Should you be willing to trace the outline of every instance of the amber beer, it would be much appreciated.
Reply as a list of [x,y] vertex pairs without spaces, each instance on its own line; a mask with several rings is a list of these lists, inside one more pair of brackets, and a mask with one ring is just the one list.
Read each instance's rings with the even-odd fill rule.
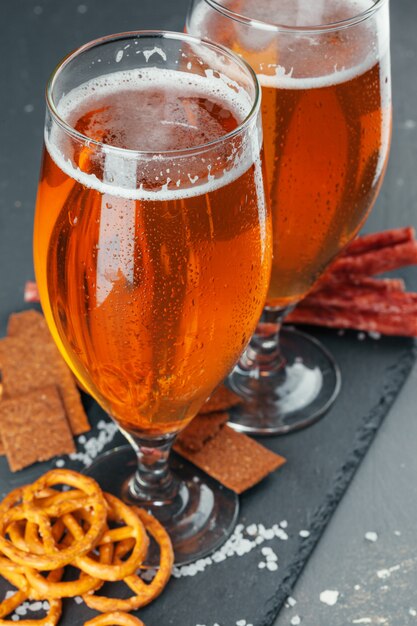
[[223,44],[242,55],[255,69],[262,86],[264,145],[269,193],[273,215],[274,246],[272,274],[267,304],[282,307],[288,306],[304,297],[333,258],[356,234],[369,214],[383,177],[389,149],[391,117],[388,33],[378,31],[374,21],[370,24],[363,23],[335,32],[295,32],[298,25],[330,24],[338,22],[370,7],[373,3],[365,0],[358,3],[323,0],[316,3],[309,0],[271,2],[267,0],[221,0],[218,4],[241,15],[275,24],[286,24],[295,29],[274,32],[226,18],[221,12],[213,9],[209,0],[196,1],[187,26],[189,32]]
[[[228,170],[226,147],[218,146],[212,160],[197,151],[189,157],[187,149],[213,141],[236,129],[246,113],[244,105],[224,99],[209,81],[188,75],[183,85],[175,72],[152,69],[135,76],[133,71],[104,76],[71,91],[60,104],[59,113],[75,131],[92,139],[91,143],[63,138],[59,127],[47,134],[36,213],[35,240],[36,275],[46,316],[56,339],[79,380],[123,428],[151,435],[173,432],[192,418],[206,397],[233,366],[250,337],[261,312],[269,278],[270,256],[270,225],[264,202],[259,147],[250,150],[250,161],[241,145],[242,157],[237,166]],[[97,153],[95,141],[113,147]],[[160,159],[147,155],[145,151],[164,152]],[[133,151],[131,161],[126,150],[143,152],[139,159]],[[72,146],[71,160],[62,156]],[[180,151],[170,158],[168,151]]]

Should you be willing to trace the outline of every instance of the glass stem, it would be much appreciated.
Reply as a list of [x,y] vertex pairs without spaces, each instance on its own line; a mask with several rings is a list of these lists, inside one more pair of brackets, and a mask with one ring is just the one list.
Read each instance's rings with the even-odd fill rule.
[[135,499],[161,506],[173,500],[177,495],[180,487],[180,483],[171,472],[168,461],[171,449],[177,433],[149,438],[143,436],[139,436],[132,432],[123,431],[130,442],[137,456],[137,470],[130,480],[127,488],[131,496]]
[[286,315],[292,310],[292,306],[283,308],[271,307],[266,306],[263,311],[261,318],[248,346],[241,358],[238,367],[254,378],[267,377],[271,375],[276,375],[277,371],[285,367],[285,360],[280,349],[280,333],[283,321]]

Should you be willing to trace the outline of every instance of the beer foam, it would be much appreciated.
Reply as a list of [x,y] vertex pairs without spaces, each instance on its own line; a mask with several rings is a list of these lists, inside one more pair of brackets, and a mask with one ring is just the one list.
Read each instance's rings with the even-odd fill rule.
[[[162,170],[168,171],[174,166],[186,164],[189,157],[186,150],[181,150],[182,156],[176,156],[175,152],[149,154],[114,147],[104,143],[100,149],[104,157],[104,180],[100,180],[93,174],[89,174],[76,167],[70,158],[66,158],[60,144],[66,137],[59,125],[53,124],[50,133],[45,129],[45,145],[51,157],[61,170],[84,186],[98,191],[103,194],[109,194],[127,199],[163,201],[189,198],[212,192],[231,183],[245,173],[253,163],[260,163],[260,144],[256,124],[244,132],[249,133],[249,140],[242,156],[234,162],[232,166],[219,177],[212,176],[209,157],[211,148],[195,146],[190,149],[190,155],[198,155],[207,160],[207,177],[196,177],[185,169],[175,178],[166,177],[166,182],[157,190],[144,189],[142,183],[138,189],[136,182],[137,166],[142,162],[156,161]],[[205,75],[192,75],[186,72],[156,68],[144,68],[116,72],[98,77],[80,85],[63,96],[57,105],[57,110],[61,118],[68,122],[81,105],[85,106],[89,98],[103,98],[122,89],[135,91],[158,87],[174,87],[181,90],[181,95],[213,98],[224,101],[241,122],[249,114],[252,104],[249,94],[234,81],[219,73],[215,76],[212,70],[207,69]],[[228,140],[225,135],[218,138],[219,142]],[[167,187],[173,181],[176,185],[176,189]]]
[[[275,0],[260,0],[256,3],[240,4],[236,13],[250,19],[250,28],[235,21],[232,40],[229,30],[224,29],[224,22],[229,19],[213,8],[208,0],[196,6],[188,21],[188,32],[194,36],[205,37],[232,48],[238,43],[241,55],[251,62],[251,55],[256,54],[254,68],[262,86],[280,89],[310,89],[328,87],[347,82],[367,72],[389,52],[389,21],[372,24],[372,17],[369,22],[363,21],[352,27],[341,30],[345,39],[342,44],[344,50],[353,51],[359,42],[364,54],[353,55],[351,60],[345,58],[345,54],[341,55],[341,62],[335,58],[330,65],[334,51],[326,52],[326,38],[328,34],[324,31],[296,31],[297,27],[317,28],[321,23],[342,21],[363,13],[374,6],[374,0],[343,0],[338,2],[334,0],[286,0],[280,0],[278,6]],[[276,40],[276,50],[282,65],[269,62],[275,50],[273,44]],[[256,20],[277,26],[277,31],[265,29]],[[234,2],[224,0],[221,4],[233,12]],[[310,59],[310,67],[306,76],[306,52]],[[279,30],[279,24],[285,25],[294,31]]]
[[337,69],[337,65],[334,69],[333,73],[322,76],[308,77],[293,77],[293,67],[288,71],[283,67],[278,65],[274,68],[275,74],[265,74],[261,73],[257,74],[261,86],[266,87],[272,87],[278,89],[295,89],[293,90],[318,89],[333,86],[347,82],[369,71],[375,63],[375,58],[368,57],[362,65],[346,69],[346,68]]

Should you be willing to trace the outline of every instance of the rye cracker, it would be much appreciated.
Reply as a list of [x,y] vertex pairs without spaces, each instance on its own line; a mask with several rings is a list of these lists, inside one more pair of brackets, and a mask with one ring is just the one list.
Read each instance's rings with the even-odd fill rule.
[[40,324],[37,331],[33,328],[24,332],[23,334],[5,338],[0,340],[0,362],[2,371],[3,399],[15,398],[35,389],[53,384],[58,387],[72,432],[77,435],[87,431],[90,427],[82,405],[80,396],[71,373],[58,351],[48,331],[46,336]]
[[202,407],[199,412],[201,414],[215,413],[225,411],[243,402],[242,398],[227,388],[225,385],[220,385]]
[[197,415],[191,422],[178,436],[176,442],[183,448],[191,452],[197,452],[202,449],[205,443],[217,435],[217,434],[224,424],[228,421],[229,415],[225,412],[219,412],[206,415]]
[[179,445],[175,445],[175,449],[178,453],[225,486],[239,494],[253,486],[286,462],[284,458],[272,452],[244,434],[237,432],[225,424],[216,436],[207,442],[200,451],[192,452]]
[[17,337],[15,336],[26,337],[28,340],[33,339],[38,340],[40,336],[44,337],[46,341],[51,341],[52,339],[43,314],[33,308],[19,313],[13,313],[9,316],[7,330],[7,335],[10,337]]
[[45,461],[57,455],[73,453],[75,449],[71,431],[67,421],[60,395],[56,387],[52,386],[37,389],[19,397],[10,399],[3,399],[0,404],[0,431],[10,468],[14,472],[24,468],[38,461]]

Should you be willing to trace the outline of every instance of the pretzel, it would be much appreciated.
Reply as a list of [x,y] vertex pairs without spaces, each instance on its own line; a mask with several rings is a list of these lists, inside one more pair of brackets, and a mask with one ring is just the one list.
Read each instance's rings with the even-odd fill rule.
[[[104,493],[108,506],[108,518],[112,521],[123,521],[129,529],[127,537],[132,537],[135,541],[133,549],[128,559],[117,563],[107,564],[98,562],[90,558],[88,555],[77,557],[73,563],[83,571],[91,576],[108,581],[122,580],[137,570],[147,553],[149,542],[144,525],[138,515],[130,508],[112,494]],[[108,545],[120,536],[125,536],[126,532],[121,533],[122,529],[115,529],[115,532],[109,530],[105,532],[100,541],[100,545]]]
[[[126,577],[124,581],[136,595],[126,599],[117,599],[90,594],[86,594],[82,597],[89,608],[105,613],[111,611],[132,611],[144,606],[160,595],[169,580],[173,564],[173,553],[171,541],[166,531],[156,519],[145,511],[136,507],[132,507],[140,518],[146,529],[160,546],[160,561],[159,568],[154,578],[151,583],[147,584],[138,575],[131,575]],[[115,561],[120,561],[124,555],[124,550],[128,550],[131,542],[127,539],[118,550],[116,549]]]
[[[103,493],[92,479],[69,470],[52,470],[30,485],[13,490],[0,504],[0,574],[18,589],[11,597],[0,602],[0,626],[11,622],[2,619],[27,599],[41,600],[48,599],[50,606],[47,616],[40,620],[19,620],[19,624],[25,626],[56,626],[61,614],[61,598],[82,596],[87,605],[98,610],[104,614],[86,622],[87,626],[144,626],[142,621],[126,613],[147,604],[161,593],[170,576],[173,563],[173,551],[169,536],[157,520],[143,510],[128,506],[112,495]],[[147,567],[143,564],[149,545],[148,532],[160,546],[160,568],[150,585],[146,583],[134,572]],[[105,582],[123,580],[136,594],[126,601],[93,595]],[[66,563],[81,570],[77,580],[61,581]],[[66,485],[73,488],[64,492],[53,489],[57,485]],[[108,522],[116,526],[109,529]]]
[[143,622],[138,618],[134,616],[124,612],[118,611],[113,611],[99,615],[84,623],[84,626],[145,626]]
[[[77,557],[90,551],[97,543],[104,530],[106,521],[106,505],[103,494],[95,481],[88,477],[69,470],[52,470],[41,477],[34,483],[12,493],[3,502],[0,508],[0,550],[14,562],[41,571],[49,571],[63,566],[71,562]],[[91,524],[87,531],[79,540],[60,550],[55,541],[51,527],[50,514],[53,518],[64,511],[80,509],[83,505],[92,509]],[[24,520],[34,522],[39,528],[44,548],[44,554],[22,549],[14,545],[12,541],[7,540],[5,536],[11,523]],[[73,496],[57,496],[58,503],[53,499],[46,505],[39,504],[39,495],[44,489],[59,484],[65,484],[76,488]],[[84,500],[79,497],[79,490],[85,494]]]
[[[53,599],[49,601],[49,609],[47,614],[45,617],[38,620],[19,620],[19,625],[26,626],[56,626],[60,618],[62,611],[62,599]],[[3,620],[2,618],[13,612],[16,608],[31,596],[27,593],[19,589],[12,597],[4,600],[0,605],[0,625],[5,625],[9,626],[12,622],[8,620]],[[51,584],[61,578],[63,574],[63,569],[52,571],[48,576],[48,580]]]

